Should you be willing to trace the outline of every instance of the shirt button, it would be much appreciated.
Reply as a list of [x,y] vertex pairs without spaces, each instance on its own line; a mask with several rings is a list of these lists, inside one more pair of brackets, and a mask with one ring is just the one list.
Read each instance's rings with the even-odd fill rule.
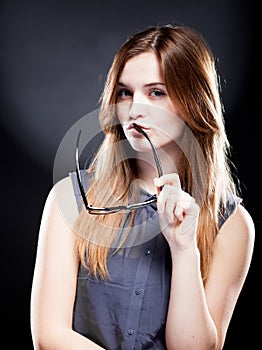
[[130,328],[127,333],[129,334],[127,335],[133,335],[134,331],[132,328]]
[[139,288],[137,288],[135,292],[136,295],[138,295],[142,293],[143,291],[143,289]]
[[151,252],[150,248],[149,250],[148,248],[145,252],[146,255],[149,255]]

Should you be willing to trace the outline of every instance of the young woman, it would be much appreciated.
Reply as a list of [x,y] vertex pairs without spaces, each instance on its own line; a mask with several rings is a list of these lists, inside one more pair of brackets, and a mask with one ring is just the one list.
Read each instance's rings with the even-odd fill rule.
[[[253,251],[255,231],[252,219],[244,206],[233,181],[228,160],[229,144],[225,130],[214,58],[208,46],[199,33],[189,27],[167,25],[147,29],[131,37],[116,54],[107,78],[101,100],[100,121],[105,137],[88,171],[79,170],[55,184],[47,199],[41,223],[36,263],[32,287],[31,322],[34,349],[123,349],[127,350],[152,349],[201,349],[222,349],[231,318],[250,266]],[[63,194],[63,202],[67,204],[71,219],[66,219],[57,196],[58,191]],[[67,224],[75,217],[74,228]]]

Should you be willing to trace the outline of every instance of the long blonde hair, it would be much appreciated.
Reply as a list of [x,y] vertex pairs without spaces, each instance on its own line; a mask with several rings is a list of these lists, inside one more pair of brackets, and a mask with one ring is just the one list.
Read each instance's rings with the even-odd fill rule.
[[[225,209],[226,191],[237,193],[231,173],[229,163],[230,147],[224,127],[223,107],[220,96],[220,90],[214,57],[209,47],[201,35],[190,27],[180,25],[176,26],[165,25],[157,27],[151,27],[136,34],[126,41],[115,56],[111,67],[108,73],[103,92],[101,96],[100,123],[105,136],[102,144],[89,170],[92,174],[92,181],[87,193],[89,202],[95,205],[116,205],[117,200],[122,203],[126,202],[130,195],[130,185],[136,177],[131,159],[126,159],[121,142],[125,137],[122,129],[118,122],[114,107],[117,96],[116,87],[121,73],[127,61],[144,52],[152,51],[158,56],[168,94],[173,102],[179,104],[185,121],[197,141],[204,156],[206,167],[202,167],[193,147],[188,146],[187,157],[183,154],[177,167],[183,188],[195,198],[196,202],[201,204],[197,235],[198,247],[200,251],[202,280],[206,281],[210,265],[214,240],[218,232],[218,219],[220,212]],[[122,226],[123,218],[122,212],[111,215],[91,216],[83,209],[75,223],[76,234],[76,246],[80,260],[84,265],[88,264],[90,272],[103,278],[107,278],[107,257],[111,246],[116,238],[116,227]],[[197,182],[198,191],[193,193],[193,180]],[[192,163],[195,176],[192,175]],[[103,236],[103,243],[99,238]],[[97,193],[99,193],[99,204]]]

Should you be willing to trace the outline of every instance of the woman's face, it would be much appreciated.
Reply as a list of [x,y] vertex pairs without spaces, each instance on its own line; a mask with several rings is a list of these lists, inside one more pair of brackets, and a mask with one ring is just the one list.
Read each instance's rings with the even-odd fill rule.
[[138,151],[146,151],[150,149],[150,146],[143,136],[132,126],[133,121],[140,126],[148,135],[156,147],[164,148],[172,143],[180,137],[184,127],[184,123],[178,110],[169,97],[162,76],[159,62],[156,55],[152,52],[145,52],[127,61],[119,80],[117,88],[117,114],[124,131],[126,137],[134,149]]

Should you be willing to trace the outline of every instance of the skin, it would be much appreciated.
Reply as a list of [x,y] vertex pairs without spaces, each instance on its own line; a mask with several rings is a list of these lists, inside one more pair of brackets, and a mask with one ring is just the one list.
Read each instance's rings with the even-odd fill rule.
[[[119,80],[118,107],[118,116],[129,141],[139,156],[137,164],[143,186],[152,193],[157,192],[159,217],[161,228],[170,248],[172,260],[172,273],[170,297],[166,329],[166,339],[168,350],[183,349],[205,350],[222,349],[229,324],[251,262],[255,235],[253,221],[246,209],[240,204],[237,209],[225,222],[216,238],[210,272],[205,288],[203,285],[200,272],[200,257],[196,242],[196,228],[198,220],[199,209],[192,197],[181,189],[180,180],[175,171],[179,152],[173,140],[178,140],[183,130],[182,117],[166,93],[157,59],[151,51],[131,59],[127,62]],[[63,193],[63,202],[69,203],[70,218],[77,217],[77,210],[70,178],[65,178],[55,185],[48,196],[44,210],[40,229],[35,270],[32,288],[31,311],[31,326],[35,349],[79,349],[102,349],[100,347],[73,331],[71,326],[76,286],[78,262],[73,247],[73,240],[70,226],[60,210],[59,194]],[[156,178],[156,172],[152,170],[151,161],[152,153],[147,141],[139,134],[127,128],[133,121],[147,127],[148,134],[156,146],[161,149],[160,155],[165,174],[160,178]],[[173,162],[164,160],[173,158]]]
[[156,187],[153,182],[154,177],[157,176],[156,169],[152,169],[152,150],[147,140],[139,133],[133,129],[130,129],[130,125],[134,122],[143,127],[153,143],[157,147],[163,168],[164,173],[171,173],[176,171],[176,160],[181,152],[176,143],[183,131],[185,127],[182,116],[178,108],[172,102],[168,95],[160,70],[158,61],[153,53],[149,52],[138,55],[127,62],[119,79],[117,103],[117,114],[126,136],[130,144],[137,152],[137,164],[140,178],[143,180],[143,186],[150,192],[156,193]]

